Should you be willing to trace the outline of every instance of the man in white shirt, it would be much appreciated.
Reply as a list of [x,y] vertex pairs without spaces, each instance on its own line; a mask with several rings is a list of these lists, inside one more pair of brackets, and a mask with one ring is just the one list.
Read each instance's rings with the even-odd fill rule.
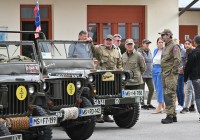
[[121,57],[122,57],[121,51],[119,47],[121,44],[122,36],[119,34],[115,34],[113,37],[114,41],[113,39],[113,44],[115,47],[116,48],[117,48],[119,52]]

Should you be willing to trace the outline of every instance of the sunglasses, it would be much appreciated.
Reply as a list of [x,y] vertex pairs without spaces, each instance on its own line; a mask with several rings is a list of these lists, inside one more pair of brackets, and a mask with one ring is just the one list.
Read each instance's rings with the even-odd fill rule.
[[121,40],[116,40],[117,42],[121,42]]

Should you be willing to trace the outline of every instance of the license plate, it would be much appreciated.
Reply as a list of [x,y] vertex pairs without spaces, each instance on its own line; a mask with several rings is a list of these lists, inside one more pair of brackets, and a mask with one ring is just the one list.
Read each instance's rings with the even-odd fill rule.
[[123,90],[122,93],[122,97],[143,97],[144,96],[143,91],[144,90]]
[[57,124],[58,120],[58,117],[56,116],[45,116],[43,117],[34,117],[30,118],[30,126],[32,127],[36,126],[51,125]]
[[14,135],[2,136],[1,135],[0,140],[22,140],[22,134],[12,134]]
[[92,107],[88,108],[79,108],[79,117],[89,116],[96,115],[100,115],[101,113],[101,107]]

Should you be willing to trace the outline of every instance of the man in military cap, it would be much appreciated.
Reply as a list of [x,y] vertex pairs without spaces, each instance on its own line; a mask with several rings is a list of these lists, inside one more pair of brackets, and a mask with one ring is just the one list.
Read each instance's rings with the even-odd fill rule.
[[94,47],[94,51],[96,58],[99,62],[97,66],[97,69],[106,70],[113,70],[117,69],[121,70],[122,68],[122,63],[120,54],[117,48],[115,46],[114,48],[113,41],[113,36],[111,35],[107,35],[104,41],[104,44],[97,45]]
[[142,89],[143,80],[142,75],[145,71],[146,69],[146,65],[143,57],[136,51],[134,47],[135,45],[134,41],[132,39],[128,39],[125,41],[125,45],[126,51],[122,56],[123,66],[124,70],[128,70],[133,72],[133,75],[131,75],[130,79],[127,83],[126,85],[126,89],[132,89],[130,90],[137,89]]
[[166,124],[170,123],[177,122],[176,111],[175,113],[176,94],[176,90],[178,75],[178,69],[180,62],[180,50],[178,46],[174,44],[173,40],[172,39],[173,35],[170,29],[164,29],[164,31],[160,33],[159,33],[165,43],[165,48],[164,48],[161,60],[162,74],[162,80],[164,91],[164,96],[166,108],[166,114],[167,114],[166,118],[161,120],[161,123]]
[[[93,50],[95,54],[97,61],[98,59],[97,69],[104,70],[121,70],[122,68],[122,62],[120,54],[118,50],[113,44],[113,36],[111,35],[107,35],[104,41],[104,44],[96,45]],[[112,120],[108,115],[103,115],[103,118],[97,116],[97,118],[96,122],[100,123],[107,122],[113,122],[113,118]]]

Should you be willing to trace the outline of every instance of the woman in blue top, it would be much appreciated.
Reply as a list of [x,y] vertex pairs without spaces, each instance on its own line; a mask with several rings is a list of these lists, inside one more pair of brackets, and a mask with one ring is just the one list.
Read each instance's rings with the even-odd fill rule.
[[152,75],[156,91],[157,98],[158,104],[157,109],[156,107],[156,112],[154,113],[162,113],[162,112],[164,108],[164,95],[162,83],[162,76],[161,71],[162,73],[161,64],[161,57],[163,49],[163,42],[161,38],[158,38],[157,41],[157,47],[159,47],[155,49],[153,55],[152,60],[153,58],[153,64]]

